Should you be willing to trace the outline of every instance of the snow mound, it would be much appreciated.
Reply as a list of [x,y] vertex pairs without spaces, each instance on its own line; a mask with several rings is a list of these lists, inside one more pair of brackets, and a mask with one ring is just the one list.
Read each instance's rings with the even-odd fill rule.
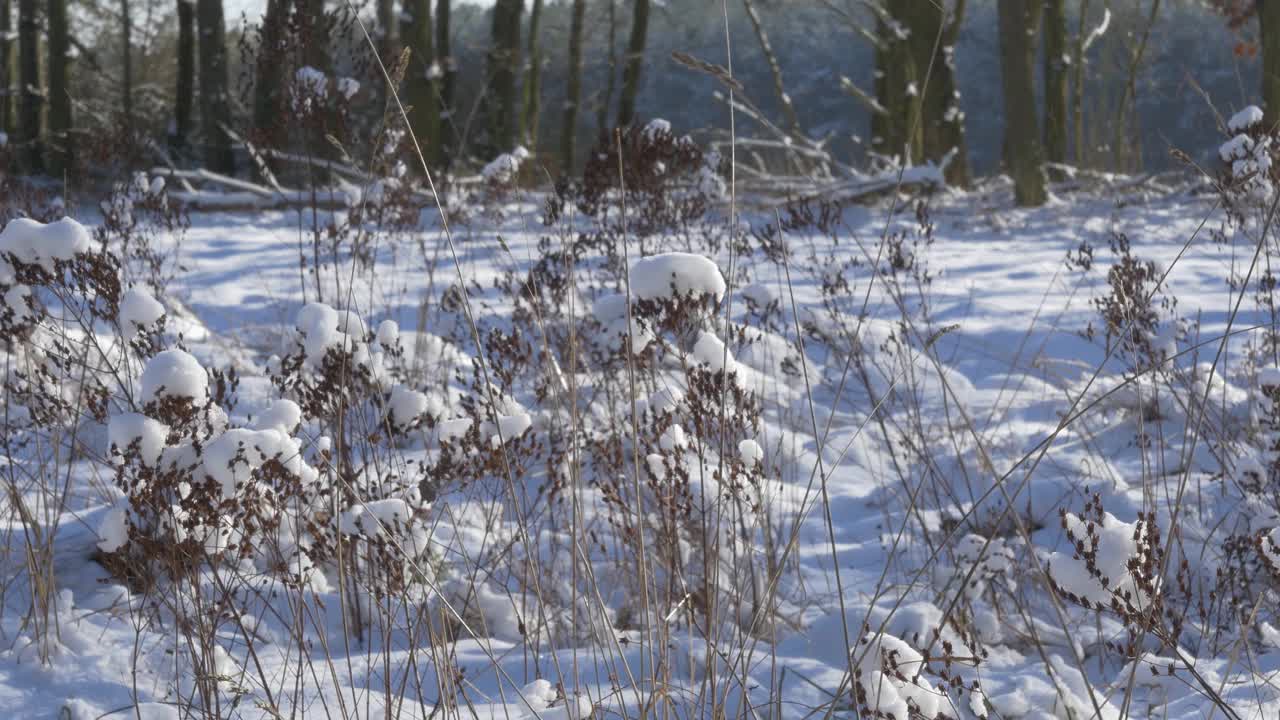
[[630,275],[631,291],[636,298],[648,300],[677,299],[683,297],[695,297],[710,294],[717,303],[722,299],[726,290],[726,283],[718,267],[712,260],[699,255],[677,252],[673,252],[642,258],[633,264]]
[[192,355],[180,349],[171,349],[159,353],[148,362],[141,377],[141,400],[145,403],[165,397],[186,398],[200,400],[206,397],[208,389],[208,377],[204,369]]
[[1232,132],[1238,132],[1246,130],[1262,122],[1264,117],[1263,111],[1257,105],[1249,105],[1232,116],[1228,122],[1228,130]]
[[[46,271],[53,273],[55,261],[70,261],[78,255],[90,251],[91,238],[87,228],[69,217],[45,225],[29,218],[17,218],[10,221],[0,233],[0,257],[11,255],[23,264],[38,265]],[[0,269],[0,282],[7,283],[12,282],[12,270],[5,261]]]
[[429,408],[429,399],[425,394],[404,386],[397,386],[392,389],[388,404],[388,418],[393,427],[400,428],[407,428],[416,423]]
[[114,449],[113,460],[120,461],[125,450],[136,442],[140,459],[146,466],[153,467],[158,463],[165,447],[169,429],[167,425],[138,413],[127,413],[114,416],[108,421],[108,437],[110,445]]
[[1077,551],[1070,554],[1055,552],[1050,555],[1047,569],[1050,577],[1061,590],[1096,607],[1110,607],[1115,599],[1135,609],[1145,608],[1152,600],[1129,569],[1132,562],[1141,562],[1146,536],[1142,521],[1124,523],[1109,513],[1104,513],[1101,524],[1081,518],[1071,513],[1067,513],[1063,516],[1065,528],[1076,541]]
[[223,497],[228,499],[235,497],[238,487],[250,481],[253,473],[271,460],[278,460],[287,471],[307,482],[314,480],[314,471],[303,463],[298,441],[275,429],[259,430],[236,428],[223,433],[205,447],[203,459],[203,468],[206,474],[221,486]]
[[866,635],[862,644],[851,651],[862,658],[856,662],[857,681],[861,694],[860,700],[870,709],[872,716],[906,720],[912,717],[934,718],[948,701],[947,696],[931,687],[922,675],[925,665],[924,657],[903,640],[888,634]]
[[152,325],[165,315],[165,307],[143,289],[135,287],[126,291],[121,299],[119,313],[119,320],[125,340],[129,341],[136,337],[141,330]]
[[275,430],[285,435],[289,434],[302,423],[302,410],[294,401],[287,399],[278,399],[252,423],[252,430]]

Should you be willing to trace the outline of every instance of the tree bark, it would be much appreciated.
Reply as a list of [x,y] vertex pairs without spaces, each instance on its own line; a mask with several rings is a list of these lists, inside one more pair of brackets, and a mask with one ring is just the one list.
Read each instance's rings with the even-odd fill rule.
[[0,0],[0,131],[10,135],[13,131],[12,114],[13,103],[11,98],[12,89],[12,57],[10,35],[12,30],[11,9],[10,0]]
[[560,148],[560,169],[562,173],[570,173],[574,170],[577,117],[581,99],[582,51],[586,0],[573,0],[569,41],[569,60],[566,99],[561,129]]
[[379,54],[384,64],[390,69],[392,64],[396,61],[400,50],[398,40],[395,4],[394,0],[377,0],[378,42]]
[[1265,106],[1265,117],[1269,125],[1280,123],[1280,0],[1258,0],[1258,10],[1262,43],[1262,95]]
[[491,45],[487,59],[489,82],[489,87],[484,96],[485,112],[487,123],[487,136],[481,146],[485,155],[492,156],[511,150],[517,141],[516,134],[518,120],[517,83],[517,71],[520,59],[520,19],[523,9],[523,0],[496,0],[493,10],[491,33]]
[[899,6],[899,13],[909,6],[912,10],[910,40],[921,94],[919,111],[921,128],[919,141],[922,145],[921,158],[939,164],[950,154],[952,156],[944,173],[949,184],[964,188],[970,183],[964,115],[960,108],[960,96],[956,81],[955,49],[966,8],[966,0],[957,0],[950,14],[946,15],[930,2]]
[[[905,6],[895,3],[888,12],[891,16],[879,19],[877,36],[882,40],[876,51],[875,93],[878,103],[886,110],[885,114],[873,113],[871,120],[871,147],[875,152],[898,159],[904,164],[918,163],[923,159],[923,137],[921,119],[922,106],[919,87],[924,71],[918,68],[910,39],[910,25],[902,22],[905,18],[900,14]],[[895,26],[906,31],[906,35],[896,32]]]
[[254,141],[260,145],[274,147],[280,145],[278,135],[283,124],[281,116],[284,110],[282,89],[284,69],[287,65],[283,43],[288,17],[287,0],[268,0],[260,29],[254,75],[252,121]]
[[451,0],[437,0],[435,21],[437,61],[441,75],[439,85],[439,133],[440,139],[436,146],[436,161],[438,166],[447,170],[451,164],[454,153],[457,133],[455,132],[454,105],[457,65],[451,53]]
[[73,158],[72,113],[69,82],[69,33],[67,11],[67,0],[49,0],[47,8],[48,16],[48,62],[49,114],[48,118],[50,139],[49,170],[56,177],[62,177],[71,170]]
[[234,156],[230,139],[220,125],[230,119],[228,92],[228,73],[226,60],[225,29],[222,0],[197,0],[197,27],[199,35],[199,63],[200,99],[205,163],[209,170],[226,174],[234,173]]
[[1034,80],[1035,37],[1043,7],[1042,0],[998,0],[1002,85],[1004,99],[1005,139],[1005,159],[1014,181],[1016,203],[1021,206],[1038,206],[1047,201],[1042,146],[1038,127]]
[[125,121],[131,128],[133,124],[133,75],[132,52],[132,24],[130,0],[120,0],[122,56],[122,109]]
[[609,34],[608,45],[609,49],[608,64],[608,75],[605,89],[600,102],[597,106],[597,127],[598,133],[603,134],[608,130],[608,116],[612,103],[616,85],[617,67],[617,33],[616,0],[608,0],[608,20]]
[[410,51],[409,66],[406,73],[405,96],[411,129],[426,158],[432,159],[432,150],[439,140],[437,130],[439,120],[432,66],[436,57],[433,44],[434,38],[432,25],[430,0],[411,0],[408,10],[413,16],[403,29],[403,40]]
[[174,153],[179,155],[185,152],[192,128],[192,110],[194,102],[195,67],[194,7],[191,0],[177,0],[178,33],[177,56],[177,72],[175,96],[174,126],[170,141]]
[[40,34],[36,0],[19,0],[18,10],[19,56],[19,140],[21,144],[24,169],[30,173],[41,173],[44,169],[41,142],[41,120],[43,101],[39,72],[39,48]]
[[1067,157],[1068,131],[1069,57],[1068,53],[1066,4],[1065,0],[1048,0],[1045,7],[1044,28],[1043,78],[1045,97],[1045,120],[1044,139],[1046,160],[1053,163],[1065,163]]
[[1081,0],[1079,21],[1074,51],[1073,63],[1074,79],[1073,77],[1072,120],[1074,143],[1074,159],[1077,167],[1085,167],[1084,112],[1084,94],[1086,55],[1087,22],[1090,0]]
[[525,145],[530,152],[535,152],[538,142],[541,86],[540,85],[541,63],[540,36],[540,23],[544,0],[533,0],[530,21],[527,48],[529,63],[525,75],[523,116],[521,126]]
[[627,54],[627,60],[623,74],[623,82],[617,121],[617,127],[629,126],[634,119],[646,44],[650,6],[650,0],[633,0],[633,16]]

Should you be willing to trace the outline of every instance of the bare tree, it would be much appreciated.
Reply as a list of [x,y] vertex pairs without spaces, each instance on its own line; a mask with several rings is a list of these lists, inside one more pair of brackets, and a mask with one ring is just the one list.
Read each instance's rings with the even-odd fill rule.
[[633,0],[633,13],[631,29],[623,75],[623,83],[616,125],[620,127],[630,125],[634,119],[647,38],[650,9],[650,0]]
[[50,138],[49,169],[56,176],[61,176],[71,169],[73,157],[72,113],[69,82],[69,53],[70,49],[67,10],[67,0],[49,0],[47,8],[48,16],[48,47],[49,124]]
[[283,45],[289,11],[288,0],[267,0],[265,11],[259,28],[257,54],[255,60],[253,93],[252,126],[256,141],[266,146],[275,146],[279,144],[278,129],[281,125],[279,115],[283,108],[282,91],[285,49]]
[[221,126],[230,118],[225,38],[225,27],[222,0],[197,0],[197,27],[199,35],[199,95],[201,112],[205,163],[210,170],[229,174],[234,172],[234,157],[230,138]]
[[130,127],[133,123],[133,73],[132,52],[133,46],[132,29],[132,20],[130,0],[120,0],[122,56],[122,109],[125,121]]
[[33,173],[43,172],[43,155],[41,145],[41,121],[43,102],[39,72],[39,49],[40,33],[37,0],[19,0],[18,10],[19,58],[19,138],[22,148],[23,164],[26,171]]
[[378,52],[383,62],[389,65],[394,62],[399,53],[399,44],[396,29],[396,23],[395,0],[377,0],[377,24]]
[[481,143],[483,152],[489,156],[510,150],[515,144],[518,119],[517,88],[517,71],[520,59],[520,37],[523,0],[496,0],[492,11],[491,44],[487,59],[489,86],[483,97],[484,111],[487,123],[487,138]]
[[1267,122],[1271,124],[1280,123],[1280,0],[1258,0],[1259,5],[1260,35],[1262,47],[1262,95],[1265,106]]
[[1065,0],[1047,0],[1043,28],[1045,46],[1043,56],[1043,76],[1045,99],[1044,113],[1045,119],[1044,138],[1046,159],[1054,164],[1066,162],[1068,129],[1069,58],[1067,43],[1067,21]]
[[457,65],[451,53],[451,0],[437,0],[435,21],[437,61],[440,75],[439,90],[440,119],[439,126],[439,141],[436,145],[436,162],[439,167],[446,169],[450,166],[456,140],[455,121],[453,115]]
[[617,71],[617,19],[616,6],[617,0],[608,0],[607,5],[608,31],[608,69],[606,86],[600,97],[596,110],[597,129],[601,134],[608,129],[608,114],[611,107],[615,90]]
[[192,128],[192,113],[194,101],[195,79],[195,65],[194,8],[191,0],[177,0],[178,37],[177,42],[177,72],[175,93],[174,122],[170,139],[171,148],[177,153],[185,152]]
[[11,133],[13,129],[12,112],[13,104],[11,100],[12,86],[12,45],[10,35],[12,31],[11,6],[10,0],[0,0],[0,132]]
[[521,133],[527,147],[531,152],[535,150],[538,142],[539,127],[538,116],[540,112],[541,89],[540,82],[541,71],[540,24],[543,7],[543,0],[533,0],[527,44],[528,64],[525,75],[523,116],[521,124]]
[[1042,0],[998,0],[1002,85],[1004,99],[1005,141],[1005,160],[1014,181],[1016,202],[1023,206],[1042,205],[1047,199],[1042,147],[1038,125],[1033,71],[1036,46],[1036,35],[1043,9]]
[[922,161],[923,157],[920,86],[924,72],[918,67],[911,41],[911,18],[904,13],[907,3],[891,3],[888,9],[875,5],[877,11],[875,96],[878,106],[884,111],[873,113],[871,121],[871,148],[877,152],[892,157],[899,157],[904,164]]
[[432,24],[430,0],[411,0],[407,8],[410,17],[403,28],[403,40],[410,52],[409,65],[406,73],[405,96],[409,109],[409,122],[415,137],[427,156],[431,157],[430,150],[438,140],[437,130],[439,117],[433,68],[435,64],[434,37]]
[[578,110],[581,99],[582,79],[582,50],[586,0],[573,0],[570,28],[566,99],[561,129],[560,148],[560,170],[565,173],[572,172],[574,165]]

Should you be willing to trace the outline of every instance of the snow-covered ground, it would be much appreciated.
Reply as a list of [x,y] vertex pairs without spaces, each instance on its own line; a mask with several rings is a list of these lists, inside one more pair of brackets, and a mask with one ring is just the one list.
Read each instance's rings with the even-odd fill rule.
[[[554,252],[591,224],[577,217],[543,225],[540,196],[519,196],[497,217],[479,214],[451,229],[459,266],[435,218],[422,230],[369,234],[367,266],[311,235],[312,211],[194,215],[178,246],[159,241],[176,262],[155,347],[103,352],[126,361],[105,418],[77,422],[76,454],[48,450],[45,433],[13,431],[5,458],[7,551],[0,594],[0,705],[8,717],[587,717],[724,714],[751,718],[858,716],[858,705],[895,717],[1268,717],[1280,711],[1280,647],[1271,566],[1280,553],[1262,541],[1277,513],[1266,482],[1268,397],[1246,350],[1257,334],[1234,334],[1207,385],[1223,333],[1270,323],[1251,284],[1233,317],[1254,247],[1228,231],[1210,199],[1183,194],[1074,195],[1034,210],[1014,210],[999,183],[991,192],[934,197],[923,225],[912,203],[846,208],[825,231],[807,226],[780,234],[788,260],[765,252],[773,212],[743,210],[751,229],[737,254],[695,231],[582,249],[572,274]],[[256,539],[244,555],[200,564],[183,580],[126,578],[103,552],[127,552],[132,516],[122,487],[161,484],[156,468],[186,452],[231,503],[279,462],[304,491],[265,493],[267,511],[219,506],[232,521],[171,519],[215,557],[239,537]],[[1142,360],[1130,349],[1109,353],[1101,308],[1117,235],[1165,277],[1146,340],[1165,364],[1124,385]],[[205,402],[222,378],[198,370],[236,368],[235,404],[192,421],[158,400]],[[338,350],[365,372],[366,395],[324,383],[327,353]],[[126,334],[145,338],[157,312],[142,292],[125,302]],[[312,559],[324,537],[340,543],[329,562]],[[488,359],[478,370],[471,317]],[[1081,243],[1093,247],[1093,268],[1080,270]],[[334,410],[333,398],[349,391],[353,407]],[[456,303],[459,267],[470,305]],[[631,313],[620,268],[629,266]],[[361,457],[344,465],[343,441]]]

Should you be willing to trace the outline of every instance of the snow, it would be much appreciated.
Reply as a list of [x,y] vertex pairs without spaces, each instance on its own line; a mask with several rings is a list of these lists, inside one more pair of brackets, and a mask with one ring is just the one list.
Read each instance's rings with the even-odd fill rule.
[[160,352],[147,363],[141,377],[140,394],[143,404],[165,397],[176,398],[189,398],[198,402],[205,399],[208,389],[208,377],[205,370],[193,356],[184,350],[172,349]]
[[[1102,524],[1087,522],[1071,513],[1065,515],[1066,528],[1084,545],[1086,551],[1096,553],[1096,575],[1088,569],[1086,561],[1063,552],[1051,553],[1048,563],[1048,572],[1056,584],[1065,591],[1095,604],[1107,606],[1116,598],[1125,598],[1140,610],[1151,602],[1151,598],[1137,583],[1129,567],[1130,562],[1139,556],[1139,525],[1135,523],[1123,523],[1109,512],[1104,514]],[[1087,535],[1091,528],[1097,535],[1097,541],[1090,540]],[[1105,586],[1101,579],[1105,579],[1109,582]]]
[[[385,674],[440,682],[407,628],[437,631],[453,665],[466,669],[476,717],[621,718],[655,696],[593,661],[609,652],[638,669],[656,653],[672,665],[667,698],[695,692],[709,655],[694,587],[705,579],[701,526],[722,529],[721,583],[740,598],[762,588],[748,571],[766,569],[765,534],[795,539],[778,582],[776,614],[724,606],[722,637],[769,639],[721,666],[747,680],[730,694],[788,720],[838,705],[850,717],[847,666],[881,717],[1089,717],[1092,686],[1107,718],[1119,718],[1128,672],[1176,663],[1178,675],[1135,682],[1131,712],[1181,720],[1203,716],[1211,705],[1188,679],[1188,660],[1232,705],[1269,718],[1277,703],[1252,697],[1280,664],[1280,632],[1268,611],[1227,635],[1247,643],[1235,660],[1192,627],[1181,658],[1153,645],[1130,659],[1108,649],[1126,631],[1109,604],[1118,593],[1149,609],[1127,565],[1149,550],[1134,538],[1139,512],[1153,512],[1167,540],[1171,499],[1185,473],[1196,502],[1184,504],[1178,532],[1196,577],[1214,577],[1229,527],[1261,570],[1280,566],[1280,524],[1268,498],[1240,490],[1266,480],[1275,456],[1267,412],[1280,372],[1233,340],[1213,374],[1205,364],[1216,346],[1179,360],[1062,429],[1029,476],[1021,459],[1040,450],[1104,356],[1100,344],[1082,338],[1106,271],[1083,277],[1063,270],[1062,257],[1087,239],[1103,254],[1112,231],[1143,239],[1137,251],[1168,266],[1212,206],[1196,196],[1065,196],[1046,209],[1013,209],[996,182],[980,195],[951,190],[930,200],[937,244],[913,254],[934,269],[927,312],[913,316],[926,343],[904,328],[899,307],[861,264],[857,243],[829,244],[820,233],[797,231],[787,242],[820,257],[793,265],[790,284],[758,254],[738,256],[734,281],[761,314],[742,302],[681,316],[677,330],[651,316],[626,326],[625,267],[589,252],[567,300],[539,324],[519,325],[500,281],[525,277],[547,231],[527,208],[508,206],[508,220],[474,220],[459,247],[482,330],[522,331],[535,353],[514,368],[493,364],[497,423],[478,375],[469,328],[435,309],[440,288],[408,252],[444,242],[429,222],[363,268],[301,288],[297,274],[297,213],[196,214],[166,310],[198,330],[147,362],[135,361],[136,349],[105,342],[122,386],[101,419],[76,418],[85,451],[54,458],[69,491],[62,515],[35,490],[19,489],[52,529],[63,647],[47,668],[38,665],[23,592],[8,593],[1,623],[15,649],[0,653],[0,693],[20,706],[134,714],[132,665],[138,665],[138,714],[164,716],[196,673],[193,658],[173,649],[178,612],[195,609],[194,593],[170,594],[154,625],[135,624],[136,592],[91,557],[127,548],[133,515],[114,478],[150,483],[156,468],[192,473],[166,504],[205,480],[222,498],[278,492],[269,461],[326,494],[294,513],[294,499],[269,504],[270,542],[193,574],[201,591],[229,581],[249,602],[228,610],[207,660],[247,718],[268,702],[255,677],[298,678],[297,622],[304,617],[307,643],[326,643],[338,673],[303,671],[296,699],[285,691],[281,715],[313,713],[356,695],[377,716],[400,703],[403,717],[426,717],[410,698],[380,692]],[[1152,339],[1163,353],[1221,333],[1232,305],[1222,284],[1248,237],[1192,244],[1170,274],[1181,316],[1200,325],[1161,322]],[[654,239],[630,269],[634,302],[726,298],[728,255],[681,237]],[[271,381],[267,357],[303,354],[309,372],[335,347],[363,354],[371,390],[339,423],[306,415],[304,397]],[[210,402],[208,368],[237,368],[236,406],[200,412],[197,430],[166,426],[150,402],[167,397]],[[671,626],[659,645],[643,643],[633,532],[642,527],[660,585],[676,597],[652,619]],[[174,538],[201,539],[214,551],[249,531],[229,514],[195,524],[175,506]],[[848,209],[841,220],[872,249],[882,230],[910,231],[910,213],[887,222],[884,204]],[[690,367],[723,369],[727,350],[739,384],[725,406],[701,407],[706,388]],[[981,692],[938,689],[944,642],[956,658],[984,653],[980,667],[955,660],[950,669]],[[1184,446],[1194,417],[1178,401],[1211,390],[1202,444]],[[1087,518],[1096,518],[1098,574],[1076,558],[1058,511],[1075,537],[1090,538]],[[120,322],[135,330],[156,320],[155,305],[125,294]],[[334,566],[307,552],[339,536],[352,559],[340,584]],[[1085,402],[1132,377],[1112,357]],[[668,546],[656,532],[666,520],[653,500],[672,501],[682,529]],[[845,272],[855,296],[824,298],[820,281],[828,273]],[[417,584],[387,598],[368,586],[398,571]],[[1050,582],[1103,611],[1061,597],[1065,621],[1050,603]],[[629,332],[644,352],[631,360],[610,353]],[[1236,327],[1267,323],[1249,295]],[[441,419],[430,432],[385,433],[429,418]],[[305,577],[292,588],[274,571],[281,562]],[[1256,146],[1238,140],[1230,162],[1256,157]],[[4,459],[36,478],[37,458]],[[564,353],[570,331],[584,339],[580,356]],[[750,387],[758,418],[732,396]],[[83,387],[71,381],[57,390],[72,399]],[[23,540],[15,534],[9,556],[22,559]],[[1161,417],[1131,413],[1141,399]],[[118,454],[133,443],[139,450],[129,465]],[[724,717],[751,713],[738,703]]]
[[384,500],[371,501],[358,505],[344,512],[340,522],[340,530],[346,534],[373,537],[390,533],[397,528],[405,528],[415,515],[407,502],[399,498],[389,498]]
[[297,441],[277,429],[255,430],[247,428],[233,428],[221,434],[204,448],[202,467],[207,476],[221,487],[223,499],[235,498],[239,488],[253,479],[255,472],[271,459],[279,460],[291,473],[308,481],[313,473],[302,461],[301,449]]
[[56,261],[72,261],[77,255],[88,252],[91,248],[91,238],[87,229],[77,221],[70,218],[64,218],[46,225],[29,218],[21,217],[10,221],[0,233],[0,283],[12,283],[12,270],[4,256],[11,255],[21,263],[39,266],[49,273],[54,273]]
[[344,98],[349,100],[359,92],[361,86],[358,80],[348,77],[342,77],[337,80],[336,86],[339,93]]
[[388,416],[391,423],[394,427],[406,428],[416,423],[427,410],[429,406],[429,399],[425,394],[404,386],[398,385],[392,389],[388,405]]
[[295,82],[301,91],[322,98],[327,94],[328,77],[325,73],[311,66],[302,66],[295,73]]
[[736,364],[732,354],[727,349],[724,343],[713,333],[701,330],[692,350],[692,356],[696,362],[706,366],[713,372],[727,371],[733,373],[736,369]]
[[96,529],[96,533],[99,539],[96,546],[104,552],[115,552],[124,546],[128,541],[128,530],[127,507],[122,504],[111,508],[105,515]]
[[378,327],[376,333],[376,339],[380,346],[385,349],[393,348],[399,342],[400,334],[400,330],[398,325],[394,320],[386,319],[381,322]]
[[302,423],[303,417],[302,409],[292,400],[285,398],[275,399],[268,408],[254,419],[251,427],[255,430],[274,430],[284,435],[289,435]]
[[1227,126],[1229,131],[1236,133],[1246,130],[1262,122],[1264,117],[1263,111],[1258,107],[1254,105],[1249,105],[1232,116],[1228,122]]
[[156,466],[166,445],[166,439],[169,433],[169,427],[162,423],[138,413],[128,413],[111,417],[108,426],[108,436],[110,445],[121,455],[134,443],[138,442],[138,456],[144,465],[151,467]]
[[522,164],[529,156],[529,151],[522,146],[518,146],[513,151],[499,155],[484,166],[481,171],[481,177],[487,182],[500,185],[510,184],[515,180]]
[[717,265],[707,257],[681,252],[673,252],[655,255],[637,260],[631,268],[630,279],[631,292],[637,298],[644,300],[691,298],[708,295],[718,302],[723,298],[726,290],[726,283]]
[[139,332],[154,325],[165,313],[164,307],[147,292],[141,288],[133,287],[124,292],[120,302],[119,320],[126,340],[132,340]]
[[18,284],[12,286],[5,292],[3,300],[6,308],[12,313],[15,320],[19,322],[29,320],[35,317],[30,305],[31,291],[29,286]]

